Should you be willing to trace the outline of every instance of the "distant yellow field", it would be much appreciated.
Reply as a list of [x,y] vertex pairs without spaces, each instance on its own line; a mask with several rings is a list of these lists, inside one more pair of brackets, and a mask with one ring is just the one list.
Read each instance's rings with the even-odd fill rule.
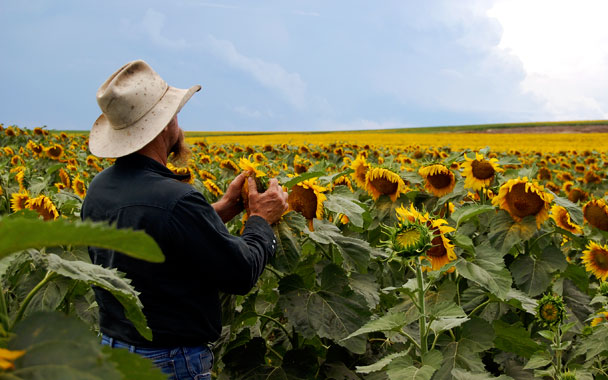
[[394,147],[404,147],[417,145],[423,147],[450,147],[454,149],[480,149],[488,146],[494,151],[508,152],[510,150],[552,152],[576,150],[581,151],[588,150],[602,152],[608,151],[608,135],[601,133],[525,134],[453,133],[428,133],[424,134],[363,132],[351,133],[330,132],[326,133],[272,133],[256,134],[246,133],[240,134],[234,133],[216,134],[198,137],[187,137],[186,140],[191,144],[197,141],[205,141],[211,144],[235,144],[258,146],[279,144],[302,145],[308,144],[317,145],[327,145],[333,143],[348,143],[362,145]]

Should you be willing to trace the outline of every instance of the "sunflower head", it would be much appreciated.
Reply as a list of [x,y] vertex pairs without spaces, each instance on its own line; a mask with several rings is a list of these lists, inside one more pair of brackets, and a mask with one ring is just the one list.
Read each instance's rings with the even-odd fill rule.
[[563,207],[556,204],[551,207],[551,218],[553,219],[557,226],[574,234],[579,235],[583,233],[582,228],[573,222],[572,221],[570,215],[567,210]]
[[607,320],[608,322],[608,312],[604,311],[599,313],[598,313],[596,317],[591,321],[591,325],[592,327],[605,323]]
[[394,203],[399,196],[399,195],[407,189],[404,182],[399,175],[388,169],[377,167],[375,167],[368,170],[366,174],[365,188],[375,201],[382,195],[388,195]]
[[[431,267],[425,266],[421,267],[425,271],[431,270],[435,271],[439,270],[445,265],[452,261],[456,260],[457,256],[454,249],[454,245],[450,241],[444,234],[441,228],[437,227],[431,229],[433,236],[431,243],[432,247],[426,251],[426,255],[425,258],[431,262]],[[452,267],[449,271],[450,273],[455,269]],[[444,231],[452,231],[449,228]]]
[[236,163],[230,159],[220,160],[220,168],[230,171],[235,172],[233,173],[238,173],[240,170]]
[[54,144],[44,149],[47,156],[52,159],[54,160],[58,160],[63,156],[64,152],[64,150],[62,146],[58,144]]
[[216,197],[219,197],[224,194],[220,187],[216,184],[210,179],[207,179],[203,181],[203,183],[204,187],[213,195]]
[[263,177],[267,175],[262,171],[257,168],[261,165],[258,161],[252,161],[250,155],[249,159],[243,157],[239,159],[239,166],[242,171],[250,173],[255,175],[255,177]]
[[357,185],[361,188],[365,188],[366,178],[367,171],[369,170],[370,166],[367,161],[365,155],[360,152],[357,158],[351,163],[350,168],[355,171],[351,174]]
[[474,159],[470,158],[465,155],[465,162],[460,165],[463,170],[462,175],[466,178],[464,186],[466,188],[470,188],[477,191],[490,186],[497,172],[501,172],[504,170],[499,167],[497,158],[492,158],[487,160],[480,154],[476,153]]
[[289,210],[292,210],[301,213],[304,217],[310,221],[314,218],[321,219],[323,215],[323,202],[328,198],[323,194],[327,189],[317,184],[316,179],[308,179],[300,182],[293,186],[290,191],[288,197]]
[[599,229],[603,231],[608,231],[608,206],[603,199],[596,199],[590,201],[583,206],[583,213],[585,221],[586,221],[594,227]]
[[421,255],[431,248],[431,232],[426,225],[416,222],[405,221],[398,223],[396,227],[383,226],[383,232],[389,239],[382,241],[382,245],[389,248],[400,257],[409,258]]
[[418,173],[422,176],[425,182],[424,188],[430,193],[438,197],[440,197],[450,193],[454,188],[456,183],[454,174],[445,166],[441,164],[430,164],[419,169]]
[[86,197],[86,187],[84,182],[80,177],[79,175],[73,179],[71,187],[75,194],[76,194],[82,198]]
[[562,297],[558,295],[545,294],[538,303],[536,310],[536,320],[542,327],[552,328],[561,324],[566,316],[565,306]]
[[527,216],[534,216],[538,228],[549,216],[549,208],[554,196],[545,192],[543,186],[539,185],[535,182],[529,181],[527,177],[512,179],[508,181],[500,187],[499,194],[492,199],[492,204],[497,205],[502,209],[506,210],[517,223]]
[[585,269],[593,274],[597,278],[604,281],[608,278],[608,246],[604,245],[603,246],[592,241],[590,241],[586,247],[587,249],[583,251],[582,262],[585,266]]
[[42,216],[45,221],[57,219],[59,217],[59,213],[56,207],[51,200],[51,199],[44,195],[40,195],[37,197],[28,199],[25,203],[25,208],[38,212],[39,215]]
[[28,193],[26,192],[18,192],[20,193],[15,193],[11,194],[11,209],[16,212],[17,211],[22,210],[26,208],[26,203],[30,198]]

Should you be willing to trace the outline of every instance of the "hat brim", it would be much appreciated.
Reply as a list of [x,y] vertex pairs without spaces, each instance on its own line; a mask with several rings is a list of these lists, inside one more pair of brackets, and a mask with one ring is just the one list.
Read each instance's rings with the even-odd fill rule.
[[156,105],[147,113],[137,121],[131,125],[122,129],[114,129],[107,119],[103,114],[96,120],[91,129],[89,137],[89,149],[93,155],[104,158],[118,158],[136,152],[152,141],[169,123],[191,97],[196,92],[202,88],[199,84],[188,89],[181,89],[169,86],[167,91]]

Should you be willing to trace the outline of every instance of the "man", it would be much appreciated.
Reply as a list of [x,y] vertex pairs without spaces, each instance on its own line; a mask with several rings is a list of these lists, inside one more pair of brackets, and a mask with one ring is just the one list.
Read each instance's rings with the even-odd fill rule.
[[115,347],[124,347],[151,359],[166,373],[177,379],[209,379],[213,360],[208,344],[218,339],[221,329],[219,291],[235,294],[245,294],[253,287],[275,249],[276,241],[270,225],[279,219],[287,207],[287,195],[280,187],[276,179],[272,179],[266,192],[259,194],[253,180],[248,181],[250,214],[241,237],[231,236],[224,224],[242,211],[241,189],[247,177],[242,173],[232,181],[221,200],[211,205],[205,199],[202,194],[165,167],[171,153],[180,160],[187,156],[183,133],[178,124],[177,114],[194,93],[200,90],[200,85],[186,90],[171,87],[143,60],[128,63],[109,77],[97,91],[97,101],[103,113],[91,128],[89,148],[98,157],[117,157],[115,164],[98,174],[91,182],[82,209],[82,219],[115,223],[117,227],[144,230],[158,243],[166,258],[164,263],[147,263],[110,250],[88,247],[93,262],[125,273],[140,294],[148,324],[154,334],[152,342],[142,338],[125,315],[122,306],[111,294],[100,289],[94,289],[99,307],[102,343]]

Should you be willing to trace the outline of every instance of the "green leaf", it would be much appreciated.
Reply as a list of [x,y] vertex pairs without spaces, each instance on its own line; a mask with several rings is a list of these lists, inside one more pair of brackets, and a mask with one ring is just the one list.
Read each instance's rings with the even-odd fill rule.
[[84,282],[89,285],[95,285],[110,292],[121,304],[124,308],[125,316],[132,322],[139,333],[148,340],[152,340],[152,331],[148,328],[145,316],[142,311],[143,306],[138,298],[138,294],[130,284],[130,280],[120,277],[115,269],[109,269],[93,264],[80,261],[71,261],[65,260],[54,254],[49,254],[44,256],[40,255],[35,258],[42,263],[46,269],[58,275],[71,279]]
[[521,322],[512,325],[497,319],[493,324],[496,337],[494,341],[496,348],[507,352],[511,352],[526,358],[530,358],[536,351],[544,349],[543,347],[530,338],[529,332],[522,326]]
[[467,252],[474,253],[474,244],[472,240],[469,236],[461,234],[457,232],[452,236],[451,240],[454,244],[459,247],[467,251]]
[[529,297],[522,292],[516,289],[511,288],[507,294],[505,299],[509,304],[513,305],[518,308],[523,310],[530,314],[535,315],[536,313],[536,308],[538,304],[538,301],[534,299]]
[[403,350],[386,356],[375,363],[370,365],[364,366],[356,366],[356,370],[358,373],[369,374],[369,373],[379,371],[383,369],[390,363],[394,360],[401,357],[406,357],[411,364],[411,358],[406,355],[410,355],[408,350]]
[[585,360],[589,361],[596,357],[604,352],[608,351],[608,326],[605,324],[601,324],[593,328],[592,333],[584,338],[577,341],[574,352],[576,356],[581,355],[585,355]]
[[436,370],[436,369],[432,367],[427,365],[423,365],[422,367],[418,368],[414,366],[410,366],[401,368],[391,368],[387,370],[387,374],[391,380],[430,380]]
[[59,278],[49,282],[39,290],[35,294],[28,305],[24,315],[27,315],[39,311],[51,311],[56,310],[61,303],[73,284],[73,281],[63,278]]
[[392,331],[399,332],[403,326],[407,325],[415,321],[415,319],[406,317],[406,313],[400,312],[390,312],[374,320],[368,322],[360,328],[352,333],[344,339],[348,339],[359,335],[374,332],[383,332]]
[[354,237],[344,236],[338,227],[327,221],[323,220],[313,219],[314,231],[305,230],[311,239],[320,244],[331,244],[338,249],[344,259],[343,265],[346,270],[351,271],[358,271],[362,273],[366,272],[372,250],[370,244],[366,241]]
[[429,351],[425,354],[423,355],[422,360],[422,364],[430,366],[436,369],[440,368],[443,360],[443,356],[440,351],[434,349],[434,350]]
[[327,173],[324,171],[318,171],[314,172],[306,172],[298,176],[291,179],[283,184],[284,187],[290,188],[299,183],[305,180],[324,176]]
[[443,301],[430,305],[428,312],[431,321],[430,327],[434,332],[437,335],[444,331],[457,327],[469,320],[462,308],[452,301]]
[[460,275],[482,286],[503,300],[511,287],[512,278],[510,272],[505,268],[503,259],[501,254],[495,250],[485,242],[476,248],[476,257],[471,261],[461,260],[457,262],[456,267]]
[[363,274],[355,272],[351,272],[349,279],[349,284],[352,289],[357,293],[363,296],[367,302],[370,309],[374,308],[378,305],[380,301],[379,291],[379,285],[376,281],[375,275],[369,274]]
[[545,190],[554,196],[553,201],[556,204],[565,208],[568,212],[573,222],[579,225],[583,225],[583,217],[582,208],[566,198],[559,197],[549,190]]
[[281,218],[279,222],[273,227],[274,232],[277,237],[277,249],[275,254],[270,260],[271,265],[278,270],[285,272],[291,272],[295,268],[299,261],[301,256],[301,245],[299,241],[300,236],[306,227],[306,219],[299,213],[293,212],[289,212]]
[[449,343],[443,350],[443,361],[441,366],[434,376],[435,380],[445,380],[452,379],[452,370],[456,368],[463,369],[474,372],[484,372],[484,366],[478,354],[493,347],[494,332],[489,323],[479,318],[473,318],[462,325],[462,331],[460,339]]
[[25,355],[15,361],[15,369],[12,373],[16,378],[29,379],[62,380],[70,379],[93,380],[118,380],[123,378],[104,353],[98,339],[83,322],[56,312],[35,313],[18,323],[14,331],[14,335],[7,346],[11,350],[26,350]]
[[471,372],[456,368],[452,370],[452,375],[455,380],[495,380],[493,379],[500,380],[513,380],[513,378],[509,376],[505,375],[501,375],[496,377],[486,372]]
[[552,273],[556,271],[562,271],[566,269],[568,265],[563,254],[555,247],[549,246],[544,248],[539,258],[537,259],[530,255],[521,255],[511,264],[511,270],[515,283],[525,292],[532,297],[536,296],[544,292],[552,281]]
[[278,305],[283,311],[289,320],[289,324],[305,337],[310,338],[317,336],[331,339],[355,353],[365,353],[366,339],[362,336],[358,336],[348,339],[344,339],[363,325],[372,316],[362,295],[355,294],[347,285],[349,280],[343,270],[334,264],[329,264],[323,270],[321,288],[317,290],[307,289],[301,277],[297,275],[291,275],[282,279],[279,284],[280,295]]
[[362,214],[366,211],[351,199],[339,195],[327,194],[327,200],[323,204],[324,207],[331,211],[342,214],[346,215],[349,219],[351,223],[358,227],[363,227],[363,219]]
[[542,350],[543,351],[538,351],[534,353],[524,367],[524,369],[536,369],[548,365],[552,363],[552,359],[550,354],[546,351]]
[[93,246],[115,250],[136,258],[152,262],[164,262],[164,256],[154,240],[144,232],[124,229],[117,229],[102,223],[84,222],[70,222],[60,219],[46,222],[38,219],[16,218],[0,218],[0,257],[29,248],[39,248],[66,245],[74,245]]
[[529,239],[537,232],[536,219],[532,216],[525,217],[521,222],[515,222],[511,217],[507,211],[500,210],[491,221],[489,238],[493,246],[501,252],[504,253],[508,252],[513,246]]
[[166,380],[167,376],[149,360],[137,354],[131,353],[127,349],[113,348],[104,345],[103,350],[106,355],[109,356],[109,360],[115,364],[117,370],[123,375],[123,379],[136,380]]
[[495,211],[495,207],[491,205],[470,204],[464,206],[457,209],[452,213],[451,218],[456,221],[456,229],[463,223],[483,213],[491,211]]

